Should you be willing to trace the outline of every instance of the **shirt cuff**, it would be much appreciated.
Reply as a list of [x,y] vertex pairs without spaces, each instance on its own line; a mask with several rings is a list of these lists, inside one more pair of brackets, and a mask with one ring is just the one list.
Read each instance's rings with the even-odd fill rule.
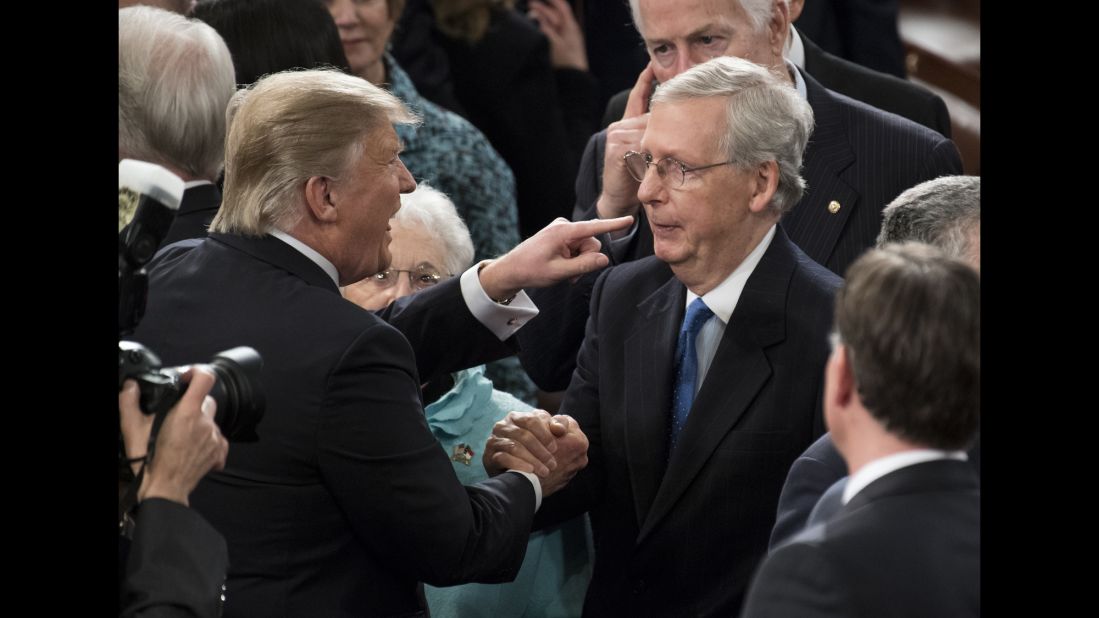
[[479,280],[478,271],[480,264],[476,264],[461,275],[460,284],[463,297],[467,306],[474,317],[502,341],[508,339],[532,318],[539,314],[539,310],[523,290],[507,305],[498,304],[488,297]]
[[515,470],[509,470],[510,472],[514,472],[524,476],[532,483],[536,500],[535,513],[540,508],[542,497],[542,493],[540,483],[540,481],[536,475],[532,473]]

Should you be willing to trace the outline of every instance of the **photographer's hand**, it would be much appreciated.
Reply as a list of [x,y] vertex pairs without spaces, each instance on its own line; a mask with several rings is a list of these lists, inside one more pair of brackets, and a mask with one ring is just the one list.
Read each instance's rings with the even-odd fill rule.
[[[189,380],[188,388],[180,400],[168,413],[159,431],[153,460],[147,463],[144,479],[138,493],[138,501],[157,496],[189,506],[188,496],[203,476],[212,469],[223,469],[228,451],[228,442],[222,435],[214,420],[216,404],[212,398],[206,396],[215,383],[215,375],[209,370],[200,366],[193,366],[184,373],[184,378]],[[136,383],[128,380],[119,395],[119,405],[122,429],[128,458],[143,456],[154,417],[142,414],[138,404],[139,394]]]

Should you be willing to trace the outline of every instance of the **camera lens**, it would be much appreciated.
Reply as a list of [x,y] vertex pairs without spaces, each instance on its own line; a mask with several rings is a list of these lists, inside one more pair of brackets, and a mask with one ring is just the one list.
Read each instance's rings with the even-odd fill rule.
[[257,440],[256,427],[263,415],[265,408],[265,397],[260,384],[260,373],[262,366],[262,358],[253,348],[242,346],[221,352],[214,357],[210,364],[217,377],[217,381],[210,393],[217,403],[216,422],[222,433],[228,440],[238,442],[253,442]]

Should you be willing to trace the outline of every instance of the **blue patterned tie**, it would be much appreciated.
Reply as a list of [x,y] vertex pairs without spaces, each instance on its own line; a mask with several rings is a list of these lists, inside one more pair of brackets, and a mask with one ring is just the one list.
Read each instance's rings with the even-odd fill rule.
[[669,454],[674,451],[678,436],[684,425],[693,402],[698,366],[695,340],[701,327],[714,315],[699,296],[688,306],[677,344],[676,377],[674,388],[672,407],[673,415],[671,429]]

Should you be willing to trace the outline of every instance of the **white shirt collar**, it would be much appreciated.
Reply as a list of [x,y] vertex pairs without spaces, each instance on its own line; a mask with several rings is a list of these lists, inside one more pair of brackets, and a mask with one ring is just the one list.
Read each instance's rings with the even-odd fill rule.
[[[704,302],[710,309],[724,324],[728,324],[732,314],[738,302],[747,280],[757,266],[775,234],[776,228],[773,224],[763,238],[752,251],[723,282],[702,297]],[[699,296],[688,289],[686,300],[687,307]]]
[[185,181],[184,186],[185,190],[193,188],[198,186],[205,185],[212,185],[213,183],[208,180],[198,179],[199,180]]
[[790,24],[788,39],[784,51],[784,57],[795,65],[796,67],[804,69],[805,65],[805,51],[803,42],[792,24]]
[[793,77],[795,89],[804,100],[807,100],[807,87],[799,69],[789,60],[785,60],[786,67]]
[[339,287],[338,271],[333,264],[317,251],[287,233],[280,230],[273,230],[270,235],[286,243],[312,261],[325,271],[337,286]]
[[843,492],[843,503],[847,504],[857,493],[874,481],[890,473],[905,467],[921,463],[942,459],[967,460],[967,454],[963,451],[947,451],[931,449],[916,449],[890,455],[872,461],[863,466],[859,471],[850,477]]

